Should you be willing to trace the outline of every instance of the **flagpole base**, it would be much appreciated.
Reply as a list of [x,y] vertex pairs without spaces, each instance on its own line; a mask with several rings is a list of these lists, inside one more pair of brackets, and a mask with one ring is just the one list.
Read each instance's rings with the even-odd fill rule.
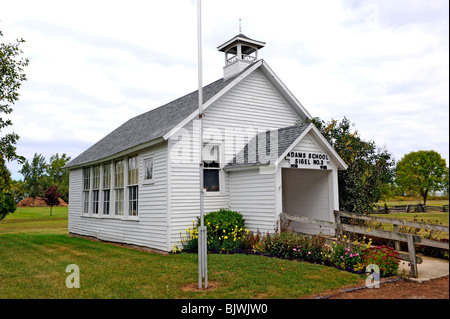
[[208,283],[207,268],[207,227],[205,226],[199,226],[198,229],[198,233],[199,249],[198,253],[199,265],[199,288],[207,288]]

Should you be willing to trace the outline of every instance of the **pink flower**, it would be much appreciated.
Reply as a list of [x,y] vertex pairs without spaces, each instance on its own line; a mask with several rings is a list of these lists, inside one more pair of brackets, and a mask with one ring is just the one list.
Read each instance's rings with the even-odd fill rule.
[[308,251],[308,255],[312,253]]
[[293,248],[293,251],[297,251],[297,249],[295,248]]

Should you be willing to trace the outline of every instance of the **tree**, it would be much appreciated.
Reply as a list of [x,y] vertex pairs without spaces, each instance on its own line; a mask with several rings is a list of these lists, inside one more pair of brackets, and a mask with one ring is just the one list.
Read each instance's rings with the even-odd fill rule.
[[366,141],[362,140],[357,131],[351,131],[352,123],[345,117],[341,121],[333,120],[326,122],[318,118],[310,120],[319,130],[326,139],[348,166],[347,170],[338,172],[339,203],[340,209],[351,212],[366,213],[374,211],[375,205],[381,198],[386,189],[388,184],[392,183],[395,173],[394,169],[395,163],[390,153],[384,148],[378,148],[373,141]]
[[55,186],[50,186],[45,192],[43,198],[47,205],[51,207],[50,214],[51,217],[52,215],[52,207],[56,205],[59,205],[59,199],[60,195],[57,190],[57,187]]
[[6,167],[3,157],[0,156],[0,185],[1,189],[0,194],[0,220],[6,217],[9,213],[13,213],[16,209],[16,203],[14,199],[14,195],[11,191],[11,179],[9,170]]
[[[42,195],[43,193],[42,183],[42,179],[45,173],[46,169],[46,164],[44,156],[40,154],[35,153],[30,164],[26,159],[20,171],[19,171],[24,177],[24,181],[26,185],[27,191],[30,197],[32,197],[35,201],[35,198]],[[34,200],[33,205],[34,207]]]
[[403,158],[396,164],[396,183],[405,191],[410,191],[423,197],[423,205],[426,205],[427,196],[431,192],[433,192],[445,190],[443,186],[444,185],[447,166],[445,159],[443,159],[439,153],[433,150],[423,151],[411,152],[403,156]]
[[69,183],[69,174],[68,170],[63,168],[70,160],[71,158],[64,153],[60,157],[58,153],[56,155],[52,155],[47,166],[47,172],[51,185],[55,185],[58,189],[61,194],[61,198],[68,203]]
[[18,203],[25,198],[28,197],[26,190],[26,186],[24,182],[21,180],[15,181],[17,180],[12,180],[11,183],[11,190],[14,197],[16,203]]
[[[24,52],[19,48],[20,44],[25,42],[22,38],[15,43],[11,44],[0,43],[0,113],[11,114],[13,110],[11,106],[13,104],[19,99],[19,95],[18,91],[22,84],[22,82],[27,80],[26,76],[24,72],[24,67],[28,65],[29,61],[28,59],[20,58],[20,54]],[[9,133],[4,136],[0,136],[0,155],[7,160],[23,160],[23,158],[17,155],[15,145],[20,137],[15,133]],[[7,127],[12,125],[11,119],[4,119],[2,115],[0,118],[0,131]],[[2,32],[0,30],[0,36],[3,36]]]
[[[20,137],[15,132],[9,133],[3,136],[1,133],[2,130],[12,125],[11,119],[4,119],[3,113],[7,115],[11,114],[13,110],[11,105],[18,100],[19,96],[18,91],[20,89],[22,82],[26,80],[26,76],[23,71],[24,67],[28,65],[29,61],[19,57],[23,53],[19,46],[25,41],[22,39],[16,43],[10,44],[0,43],[0,220],[4,218],[7,214],[15,212],[16,207],[14,197],[11,191],[11,179],[9,170],[6,167],[5,161],[17,160],[22,163],[23,158],[17,154],[15,145]],[[0,30],[0,37],[4,36]]]
[[445,171],[443,181],[442,188],[444,196],[449,196],[449,167],[447,167]]

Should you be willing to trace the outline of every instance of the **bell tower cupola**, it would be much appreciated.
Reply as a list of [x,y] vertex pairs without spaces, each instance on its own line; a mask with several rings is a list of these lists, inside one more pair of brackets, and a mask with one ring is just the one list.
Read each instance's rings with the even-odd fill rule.
[[264,47],[266,43],[251,39],[241,33],[228,41],[218,47],[217,46],[217,50],[225,53],[224,80],[237,74],[243,70],[248,66],[258,60],[258,50]]

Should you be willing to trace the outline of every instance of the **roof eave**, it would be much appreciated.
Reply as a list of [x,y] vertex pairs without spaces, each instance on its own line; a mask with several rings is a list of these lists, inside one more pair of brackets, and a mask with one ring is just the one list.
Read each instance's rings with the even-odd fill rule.
[[155,139],[150,141],[119,152],[103,158],[92,161],[82,163],[73,165],[70,165],[70,161],[66,166],[62,167],[70,170],[80,168],[82,167],[94,165],[109,161],[126,156],[128,154],[134,153],[149,147],[155,146],[164,142],[166,141],[161,137]]

